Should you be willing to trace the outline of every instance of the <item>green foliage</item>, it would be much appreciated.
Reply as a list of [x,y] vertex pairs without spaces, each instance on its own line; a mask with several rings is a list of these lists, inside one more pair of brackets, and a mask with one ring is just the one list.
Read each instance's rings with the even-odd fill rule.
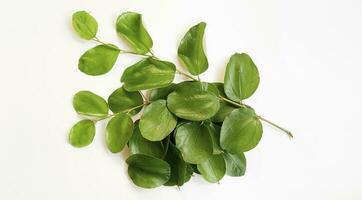
[[208,67],[208,61],[203,48],[203,40],[204,32],[206,25],[206,23],[202,22],[190,28],[188,32],[185,35],[183,39],[182,39],[178,49],[178,55],[181,61],[188,70],[192,75],[198,75],[206,71]]
[[134,50],[135,52],[140,54],[144,54],[150,51],[153,45],[153,43],[152,39],[145,28],[142,21],[142,17],[140,14],[132,12],[125,12],[118,17],[116,24],[116,29],[119,35],[123,37],[129,44]]
[[81,38],[88,40],[92,39],[96,36],[98,28],[98,25],[96,20],[88,13],[84,11],[79,11],[75,13],[74,13],[72,17],[72,24],[73,28],[78,34]]
[[[184,73],[171,62],[159,59],[152,52],[153,41],[144,26],[140,13],[126,12],[117,17],[116,32],[130,44],[131,50],[124,50],[114,45],[103,42],[96,37],[98,26],[96,20],[86,12],[80,11],[73,14],[72,22],[75,31],[80,37],[100,43],[83,54],[79,60],[79,70],[88,75],[95,76],[104,74],[110,71],[114,65],[120,53],[139,56],[140,60],[125,69],[121,77],[123,85],[110,94],[107,102],[101,97],[89,91],[81,91],[75,94],[73,100],[73,106],[76,112],[83,118],[72,127],[69,134],[69,143],[75,147],[83,147],[89,145],[93,140],[95,133],[95,124],[109,118],[105,133],[105,141],[110,152],[119,153],[127,144],[131,154],[126,161],[128,165],[128,174],[135,185],[144,188],[152,188],[162,186],[181,186],[190,180],[194,173],[199,174],[207,181],[213,183],[219,182],[226,174],[230,176],[244,176],[246,169],[246,159],[243,153],[256,147],[261,139],[263,131],[261,120],[283,131],[292,136],[289,131],[257,114],[254,109],[241,101],[253,95],[259,84],[259,72],[251,58],[245,53],[236,53],[232,55],[226,67],[224,83],[213,83],[203,82],[196,76],[208,70],[208,62],[204,48],[203,41],[206,24],[202,22],[190,28],[183,38],[178,48],[178,56],[183,66],[187,68],[188,72]],[[174,84],[175,73],[188,79]]]

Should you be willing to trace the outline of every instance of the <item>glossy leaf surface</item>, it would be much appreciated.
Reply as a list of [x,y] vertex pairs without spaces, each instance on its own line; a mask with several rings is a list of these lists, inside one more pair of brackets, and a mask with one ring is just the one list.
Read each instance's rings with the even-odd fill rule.
[[91,144],[95,135],[95,125],[93,121],[89,120],[81,120],[72,127],[69,134],[69,141],[72,146],[77,147],[83,147],[88,145]]
[[132,120],[127,114],[121,113],[117,113],[108,123],[106,129],[106,143],[108,148],[112,153],[116,153],[122,151],[122,150],[132,136],[133,130],[134,125]]
[[92,39],[96,36],[98,28],[98,26],[97,21],[94,19],[95,18],[85,11],[77,11],[79,12],[75,12],[72,17],[72,24],[73,28],[81,38],[88,40]]
[[81,115],[96,117],[104,117],[108,115],[108,105],[106,101],[101,97],[89,91],[81,91],[77,93],[76,93],[73,98],[73,106],[76,112]]
[[[116,90],[109,96],[108,101],[109,106],[110,110],[114,113],[122,112],[126,111],[143,104],[143,100],[142,96],[138,91],[136,92],[129,92],[127,91],[122,87]],[[138,108],[130,111],[129,114],[134,115],[138,113],[142,108],[143,107]]]
[[209,182],[214,183],[215,183],[222,179],[225,174],[226,170],[226,167],[224,159],[222,155],[220,154],[218,155],[214,155],[212,156],[206,161],[197,165],[197,167],[201,174],[203,178]]

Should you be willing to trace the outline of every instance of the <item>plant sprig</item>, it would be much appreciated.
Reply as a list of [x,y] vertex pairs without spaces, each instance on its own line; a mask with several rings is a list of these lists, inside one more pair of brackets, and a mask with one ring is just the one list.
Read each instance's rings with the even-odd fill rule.
[[[117,17],[116,28],[118,35],[124,39],[132,50],[124,50],[114,45],[102,41],[97,37],[98,25],[96,20],[88,13],[84,11],[79,11],[73,14],[72,21],[74,30],[81,38],[94,41],[99,44],[84,53],[80,58],[78,64],[79,70],[88,75],[95,76],[102,75],[110,71],[116,63],[119,54],[128,54],[140,57],[139,61],[125,69],[120,80],[123,85],[112,93],[107,100],[89,91],[81,91],[74,95],[73,106],[76,112],[85,118],[74,125],[69,133],[69,142],[76,147],[83,147],[92,143],[95,133],[95,123],[110,118],[106,127],[106,143],[109,150],[114,153],[122,151],[126,145],[130,148],[131,154],[127,160],[129,176],[136,185],[145,188],[154,188],[162,185],[171,186],[181,186],[189,180],[194,173],[200,174],[207,182],[218,183],[226,174],[230,176],[244,176],[246,168],[246,159],[244,153],[256,147],[261,139],[263,132],[262,121],[279,129],[293,138],[292,132],[257,114],[252,107],[242,102],[255,92],[259,84],[259,71],[250,56],[244,53],[236,53],[231,56],[225,71],[224,83],[208,83],[200,80],[199,75],[205,72],[208,68],[208,61],[203,45],[203,39],[206,26],[204,22],[195,25],[188,30],[181,41],[177,52],[182,65],[187,71],[186,73],[174,64],[156,57],[152,51],[153,41],[143,24],[142,15],[132,12],[126,12]],[[176,74],[183,76],[188,80],[178,83],[173,83]],[[131,117],[137,114],[143,110],[140,118],[134,122]],[[146,91],[146,95],[141,91]]]

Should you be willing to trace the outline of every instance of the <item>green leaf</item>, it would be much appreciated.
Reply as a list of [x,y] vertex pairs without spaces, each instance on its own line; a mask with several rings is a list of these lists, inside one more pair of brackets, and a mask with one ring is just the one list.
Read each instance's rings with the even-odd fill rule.
[[73,98],[73,106],[76,112],[81,115],[90,116],[100,118],[104,117],[108,115],[108,105],[106,101],[101,97],[89,91],[81,91],[77,93],[76,93]]
[[230,153],[236,154],[248,151],[254,148],[259,142],[262,136],[262,125],[255,113],[252,109],[246,108],[241,108],[235,110],[227,117],[223,123],[221,130],[220,141],[221,147]]
[[198,75],[202,73],[207,70],[208,66],[208,61],[203,48],[203,40],[204,32],[206,25],[206,23],[202,22],[190,28],[181,41],[181,42],[178,49],[178,55],[180,59],[183,64],[188,70],[192,75]]
[[202,163],[197,165],[197,167],[201,174],[203,178],[209,182],[214,183],[215,183],[222,179],[225,174],[226,170],[226,167],[224,159],[222,155],[213,155],[206,161]]
[[226,152],[223,155],[224,159],[226,163],[226,173],[227,175],[236,177],[238,176],[242,176],[245,174],[246,168],[246,159],[244,155],[244,153],[235,154],[231,154]]
[[88,145],[91,144],[95,135],[95,125],[93,121],[84,119],[86,120],[82,120],[75,124],[71,129],[69,135],[69,143],[75,147],[83,147]]
[[[217,122],[215,123],[223,122],[226,116],[228,116],[232,111],[236,109],[236,107],[235,107],[229,103],[226,102],[222,100],[220,100],[220,107],[217,113],[211,118],[212,122]],[[226,97],[226,95],[224,91],[224,84],[222,83],[212,83],[213,85],[217,87],[218,90],[220,95],[224,97]]]
[[99,45],[95,47],[90,49],[87,51],[80,57],[78,65],[79,70],[88,75],[90,75],[95,76],[104,74],[111,70],[115,63],[118,57],[120,50],[116,46],[109,44],[107,45]]
[[230,59],[227,65],[225,73],[224,82],[224,87],[227,97],[234,101],[238,102],[251,96],[256,90],[259,84],[259,73],[257,68],[250,57],[246,53],[239,54],[235,53]]
[[131,139],[129,141],[129,148],[132,154],[143,154],[159,158],[162,158],[165,152],[164,146],[163,145],[161,141],[157,141],[153,142],[146,139],[142,136],[140,131],[139,128],[139,124],[138,120],[135,124],[135,125]]
[[211,124],[205,125],[204,126],[209,129],[208,130],[210,134],[213,144],[213,154],[219,154],[223,152],[223,151],[220,146],[220,133],[221,127],[215,124]]
[[175,91],[168,95],[167,101],[167,105],[171,112],[177,116],[181,118],[193,121],[200,121],[208,119],[215,115],[219,109],[219,102],[217,89],[213,85],[205,83],[195,82],[182,82],[176,86]]
[[144,26],[142,21],[142,17],[140,14],[132,12],[125,12],[118,17],[116,24],[116,29],[119,35],[121,36],[129,43],[136,53],[143,54],[147,54],[145,53],[149,52],[153,45],[153,43],[152,39],[147,31]]
[[168,95],[172,92],[173,92],[176,85],[177,84],[172,83],[168,86],[151,90],[149,95],[149,99],[150,101],[154,101],[162,99],[166,100]]
[[186,162],[184,161],[180,152],[173,144],[170,144],[168,151],[166,155],[165,160],[167,161],[171,168],[171,175],[169,180],[164,184],[167,186],[175,186],[173,185],[181,186],[184,184],[188,175],[187,166]]
[[[142,96],[139,91],[135,92],[129,92],[127,91],[122,87],[116,90],[109,96],[108,101],[109,107],[110,109],[113,113],[124,112],[131,109],[141,105],[143,105],[143,100]],[[138,113],[142,108],[143,107],[139,107],[139,108],[133,110],[129,112],[129,114],[134,115]]]
[[144,59],[129,67],[125,70],[120,81],[124,83],[124,88],[129,91],[134,91],[150,89],[159,88],[165,87],[170,85],[174,79],[176,68],[174,64],[166,61],[162,61],[151,57],[147,57],[149,58]]
[[197,122],[190,122],[179,126],[176,130],[176,134],[175,138],[176,142],[176,146],[181,152],[183,157],[186,162],[194,164],[198,164],[203,162],[207,160],[212,155],[213,151],[213,145],[212,140],[210,136],[209,130],[204,126]]
[[160,159],[151,156],[140,154],[134,154],[129,157],[126,161],[128,164],[128,173],[130,177],[135,184],[140,187],[147,188],[154,188],[160,186],[164,184],[170,179],[171,169],[168,163]]
[[98,25],[96,20],[90,14],[85,11],[77,11],[79,12],[75,12],[72,17],[72,24],[73,28],[81,38],[88,40],[92,39],[96,36],[98,28]]
[[106,129],[106,143],[108,148],[112,153],[116,153],[122,151],[122,150],[127,143],[131,137],[133,132],[133,129],[134,125],[132,120],[127,114],[121,113],[117,113],[108,123]]
[[169,135],[173,130],[176,126],[177,122],[177,118],[170,112],[166,106],[166,100],[160,100],[153,102],[148,106],[147,106],[140,120],[139,128],[143,137],[151,141],[159,141],[163,139]]
[[194,172],[194,170],[192,166],[190,165],[192,164],[187,164],[186,171],[185,179],[184,183],[188,182],[191,178]]

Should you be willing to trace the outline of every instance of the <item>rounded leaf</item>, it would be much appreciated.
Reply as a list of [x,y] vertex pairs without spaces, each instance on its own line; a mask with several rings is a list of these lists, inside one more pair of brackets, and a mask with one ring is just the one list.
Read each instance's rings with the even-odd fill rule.
[[220,141],[221,147],[230,153],[236,154],[248,151],[254,148],[259,142],[262,136],[262,125],[255,113],[252,109],[246,108],[242,108],[232,111],[223,123],[221,130]]
[[90,75],[95,76],[104,74],[111,70],[115,63],[118,57],[120,50],[115,46],[110,44],[108,45],[99,45],[86,51],[80,58],[78,64],[78,66],[79,70],[88,75]]
[[185,183],[189,173],[187,170],[187,164],[183,159],[181,154],[179,150],[171,143],[169,147],[168,151],[166,155],[165,160],[170,165],[171,169],[171,174],[170,179],[164,184],[167,186],[172,186],[174,185],[181,186]]
[[168,95],[172,92],[173,92],[176,84],[172,83],[170,85],[165,87],[154,89],[151,90],[149,94],[149,99],[150,101],[154,101],[162,99],[166,100]]
[[252,60],[248,55],[244,53],[240,54],[236,53],[230,59],[227,65],[225,73],[224,82],[224,87],[227,97],[234,101],[238,102],[251,96],[256,90],[259,84],[259,74],[258,70],[256,66]]
[[171,84],[174,79],[176,69],[174,64],[166,61],[163,61],[149,57],[144,59],[129,67],[125,70],[121,78],[121,82],[124,83],[124,88],[129,91],[134,91],[151,89],[165,87]]
[[[129,92],[127,91],[122,87],[116,90],[109,96],[108,101],[109,107],[110,109],[113,113],[124,112],[128,110],[138,106],[143,105],[143,100],[142,96],[139,91],[135,92]],[[139,107],[139,108],[133,110],[129,112],[129,114],[134,115],[138,113],[142,108],[143,107]]]
[[142,17],[140,14],[132,12],[126,12],[122,14],[117,18],[116,27],[117,33],[125,39],[130,45],[134,50],[137,53],[141,54],[145,54],[149,52],[153,45],[153,43],[152,39],[147,31],[144,26],[142,21]]
[[89,91],[81,91],[77,93],[76,93],[73,98],[73,106],[76,112],[81,115],[96,117],[100,117],[98,118],[104,117],[108,115],[108,105],[106,101],[101,97]]
[[197,167],[201,174],[203,178],[209,182],[214,183],[215,183],[222,179],[225,174],[226,170],[226,167],[225,162],[223,156],[219,154],[220,155],[214,155],[212,156],[206,161],[197,165]]
[[148,106],[147,106],[140,120],[139,126],[142,136],[147,139],[151,141],[159,141],[163,139],[169,135],[173,131],[176,126],[177,122],[177,118],[169,111],[166,105],[166,100],[160,100],[153,102]]
[[75,147],[83,147],[88,145],[91,144],[95,135],[95,125],[93,121],[89,120],[81,120],[72,127],[69,134],[69,143]]
[[205,83],[195,82],[182,82],[176,86],[175,91],[168,95],[167,101],[167,105],[171,112],[175,114],[178,117],[189,120],[194,121],[200,121],[208,119],[215,115],[219,109],[220,103],[219,105],[218,93],[217,89],[213,85]]
[[232,154],[225,152],[223,155],[226,165],[226,173],[227,175],[236,177],[244,175],[246,170],[246,159],[244,153]]
[[204,51],[203,44],[203,40],[204,32],[206,25],[206,23],[202,22],[190,28],[181,41],[181,42],[178,48],[178,55],[180,59],[183,64],[188,70],[192,75],[198,75],[202,73],[207,70],[208,66],[208,61]]
[[77,11],[79,12],[75,12],[72,17],[72,24],[73,28],[81,38],[88,40],[93,39],[96,35],[98,29],[98,25],[96,20],[90,14],[85,11]]
[[126,161],[128,164],[128,173],[130,177],[135,184],[140,187],[147,188],[154,188],[162,185],[168,181],[171,173],[171,169],[168,163],[160,159],[151,156],[140,154],[134,154],[129,157]]
[[198,164],[203,162],[207,160],[213,153],[213,145],[212,140],[210,136],[209,129],[197,122],[191,122],[180,125],[176,130],[175,140],[176,142],[176,146],[181,152],[183,157],[186,162],[194,164]]
[[139,124],[138,120],[135,124],[135,125],[131,139],[129,141],[129,148],[132,154],[143,154],[148,155],[159,158],[162,158],[165,152],[164,146],[163,145],[161,141],[157,141],[153,142],[146,139],[142,136],[140,131],[139,128]]
[[127,143],[131,137],[133,132],[133,122],[131,118],[126,114],[122,113],[117,113],[108,123],[106,129],[106,143],[108,148],[112,153],[116,153],[122,151],[122,150]]
[[208,130],[210,134],[213,144],[213,154],[219,154],[223,152],[223,151],[220,146],[220,133],[221,127],[215,124],[209,123],[211,124],[205,124],[204,122],[204,125]]

